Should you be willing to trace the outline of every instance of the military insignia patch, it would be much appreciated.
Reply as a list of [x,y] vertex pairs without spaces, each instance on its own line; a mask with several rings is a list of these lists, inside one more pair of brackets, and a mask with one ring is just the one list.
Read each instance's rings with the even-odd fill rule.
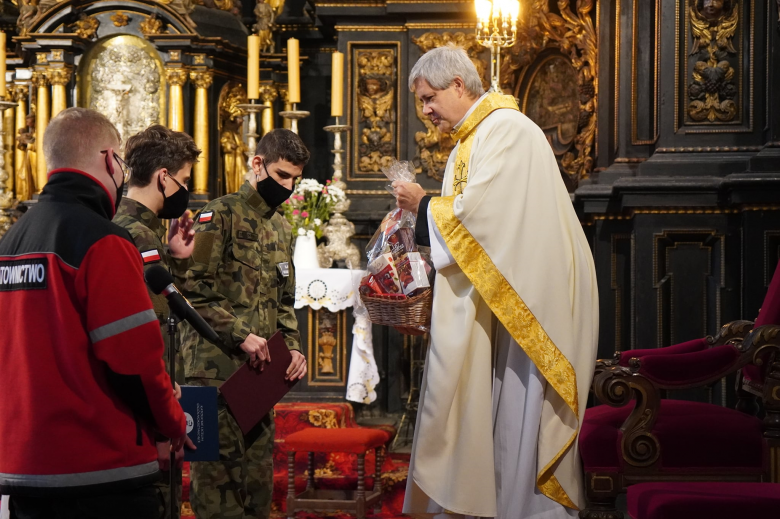
[[211,212],[202,213],[199,215],[198,220],[201,223],[206,223],[211,221],[213,216],[213,212],[209,211]]
[[145,251],[141,253],[143,260],[144,264],[147,264],[160,261],[161,257],[157,249],[153,249],[151,250]]
[[285,278],[289,276],[289,263],[287,262],[281,262],[277,264],[277,267],[281,275]]

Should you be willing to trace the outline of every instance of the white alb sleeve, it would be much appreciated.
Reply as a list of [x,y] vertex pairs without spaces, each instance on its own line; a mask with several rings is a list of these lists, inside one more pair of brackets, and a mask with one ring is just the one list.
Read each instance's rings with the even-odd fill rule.
[[456,263],[437,227],[435,222],[432,216],[430,203],[427,209],[428,226],[431,246],[431,259],[435,269],[440,270]]

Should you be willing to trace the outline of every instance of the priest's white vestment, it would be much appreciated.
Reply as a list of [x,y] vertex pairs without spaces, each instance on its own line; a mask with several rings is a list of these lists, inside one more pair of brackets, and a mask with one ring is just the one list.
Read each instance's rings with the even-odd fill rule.
[[437,271],[434,290],[431,338],[420,397],[404,510],[405,514],[442,513],[505,519],[541,519],[571,517],[584,505],[584,492],[576,438],[583,418],[596,357],[598,329],[598,296],[592,254],[543,131],[518,110],[512,97],[494,93],[483,95],[455,128],[456,145],[447,162],[441,197],[432,198],[428,210],[432,255]]

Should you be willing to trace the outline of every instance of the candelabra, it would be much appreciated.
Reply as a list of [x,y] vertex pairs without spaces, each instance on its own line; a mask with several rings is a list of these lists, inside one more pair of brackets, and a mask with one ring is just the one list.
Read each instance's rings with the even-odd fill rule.
[[[8,211],[13,205],[14,200],[13,196],[13,192],[6,192],[7,188],[7,183],[9,176],[5,170],[4,149],[4,130],[0,124],[0,239],[10,229],[11,223],[11,217]],[[2,119],[2,115],[6,109],[17,106],[17,102],[0,101],[0,122]]]
[[511,47],[517,40],[517,23],[520,7],[519,0],[475,0],[475,5],[477,16],[476,39],[482,45],[489,48],[491,53],[491,91],[501,92],[499,81],[500,69],[500,55],[501,49]]
[[237,108],[248,114],[247,137],[247,146],[251,154],[254,154],[256,147],[257,139],[259,135],[257,132],[257,114],[270,107],[266,105],[258,103],[253,98],[250,103],[237,105]]
[[[350,240],[355,231],[354,225],[345,218],[342,213],[348,211],[351,201],[345,198],[342,202],[337,203],[334,207],[334,213],[327,224],[323,234],[329,239],[327,245],[320,245],[318,252],[320,266],[326,268],[331,266],[333,260],[344,259],[349,268],[359,268],[361,256],[359,250]],[[352,126],[340,124],[338,115],[335,124],[324,127],[325,132],[334,133],[334,147],[331,151],[334,155],[332,186],[345,190],[347,186],[343,181],[343,168],[342,155],[346,152],[342,147],[342,139],[341,134],[349,132]]]
[[297,109],[297,103],[292,103],[292,110],[286,111],[281,111],[280,114],[283,117],[291,121],[291,131],[298,135],[298,128],[297,121],[304,118],[309,116],[310,112]]

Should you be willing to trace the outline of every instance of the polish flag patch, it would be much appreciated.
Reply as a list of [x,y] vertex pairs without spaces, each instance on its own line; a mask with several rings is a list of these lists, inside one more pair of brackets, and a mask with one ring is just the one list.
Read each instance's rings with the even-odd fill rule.
[[213,216],[213,212],[207,212],[205,213],[201,213],[199,216],[198,221],[202,223],[210,222],[211,221]]
[[140,253],[143,259],[144,265],[152,262],[160,261],[161,259],[160,255],[157,249],[153,249]]

